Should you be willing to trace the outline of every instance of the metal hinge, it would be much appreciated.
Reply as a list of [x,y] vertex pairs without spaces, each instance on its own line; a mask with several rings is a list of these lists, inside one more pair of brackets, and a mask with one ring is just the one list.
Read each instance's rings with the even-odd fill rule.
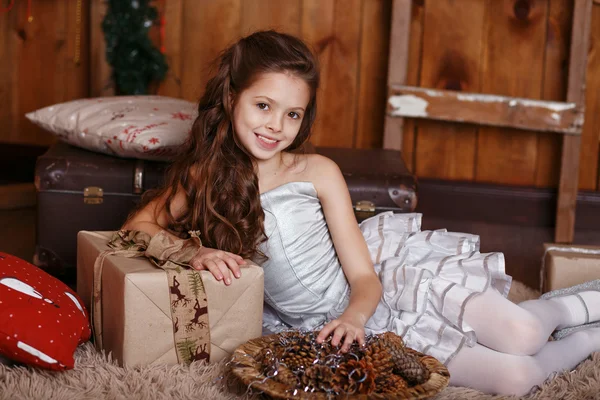
[[354,206],[355,214],[358,220],[360,221],[375,215],[376,208],[374,203],[369,201],[364,200],[362,201],[358,201]]
[[93,205],[102,204],[103,200],[103,189],[99,187],[86,187],[84,190],[84,203],[87,204]]

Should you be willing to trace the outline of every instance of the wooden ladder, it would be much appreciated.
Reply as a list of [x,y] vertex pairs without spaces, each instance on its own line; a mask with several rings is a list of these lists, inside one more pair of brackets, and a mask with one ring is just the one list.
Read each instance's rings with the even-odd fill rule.
[[423,88],[405,85],[407,76],[412,0],[393,0],[388,76],[388,97],[384,131],[383,148],[402,150],[403,117],[418,118],[522,129],[530,131],[552,132],[563,135],[560,177],[556,218],[555,243],[573,243],[579,168],[579,156],[585,109],[585,84],[593,2],[599,0],[575,0],[571,40],[567,95],[566,102],[546,101],[495,95]]

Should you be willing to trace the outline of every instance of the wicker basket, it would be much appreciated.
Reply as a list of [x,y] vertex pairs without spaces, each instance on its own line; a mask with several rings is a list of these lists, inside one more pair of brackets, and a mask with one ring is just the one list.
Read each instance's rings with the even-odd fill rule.
[[[261,372],[261,366],[257,358],[262,349],[278,339],[278,335],[274,334],[251,340],[236,349],[232,356],[231,363],[232,372],[246,385],[256,390],[261,391],[274,398],[281,399],[314,399],[323,400],[330,399],[326,393],[309,393],[298,391],[294,394],[290,387],[273,379],[266,379]],[[403,389],[393,394],[380,394],[382,393],[343,395],[344,399],[378,400],[407,399],[422,399],[430,397],[440,392],[449,384],[449,373],[446,367],[433,357],[426,355],[406,347],[405,351],[414,354],[430,372],[430,378],[422,384]]]

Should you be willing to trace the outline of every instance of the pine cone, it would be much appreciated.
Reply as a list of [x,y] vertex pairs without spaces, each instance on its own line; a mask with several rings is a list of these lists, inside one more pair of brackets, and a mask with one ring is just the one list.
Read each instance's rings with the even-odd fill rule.
[[401,337],[391,332],[385,332],[374,337],[372,343],[373,347],[378,346],[381,352],[386,352],[391,358],[392,368],[394,368],[396,359],[400,359],[402,355],[405,351],[404,343]]
[[395,373],[403,377],[411,386],[423,383],[429,379],[429,372],[414,355],[404,352],[394,356],[394,364],[395,362],[394,373]]
[[364,359],[373,365],[375,372],[377,376],[382,375],[392,374],[394,363],[391,355],[386,348],[384,344],[377,340],[374,340],[364,351]]
[[342,391],[336,392],[341,394],[348,393],[352,393],[369,394],[374,392],[376,388],[375,379],[376,377],[373,365],[363,358],[359,362],[354,358],[339,365],[333,379],[334,387]]
[[292,348],[287,350],[282,357],[282,361],[293,371],[309,368],[313,364],[317,356],[317,352],[310,347],[310,345],[304,344],[295,344]]
[[283,335],[279,346],[282,350],[282,360],[288,368],[295,372],[299,370],[305,370],[327,354],[327,348],[321,345],[317,345],[315,341],[316,335],[313,331],[306,334],[299,332],[290,332]]
[[390,353],[393,357],[403,353],[405,348],[404,343],[401,337],[391,332],[386,332],[376,336],[377,340],[375,341],[378,343]]
[[403,377],[411,385],[421,384],[429,379],[429,372],[420,362],[416,357],[411,354],[406,353],[404,343],[401,337],[391,332],[385,332],[385,333],[378,335],[378,342],[390,355],[394,365],[393,372]]
[[387,347],[391,347],[399,349],[403,349],[405,346],[402,337],[390,331],[377,335],[378,340],[381,342]]
[[350,388],[350,383],[349,374],[352,370],[352,368],[349,368],[347,362],[345,362],[340,364],[336,369],[335,367],[335,372],[332,380],[333,386],[334,391],[338,394],[344,394],[348,392]]
[[315,365],[306,369],[300,380],[304,389],[308,391],[328,391],[332,390],[333,384],[333,373],[330,367],[325,366],[321,365]]
[[377,376],[375,381],[377,388],[377,393],[395,393],[399,391],[408,387],[407,383],[401,376],[390,373],[391,374],[381,376]]

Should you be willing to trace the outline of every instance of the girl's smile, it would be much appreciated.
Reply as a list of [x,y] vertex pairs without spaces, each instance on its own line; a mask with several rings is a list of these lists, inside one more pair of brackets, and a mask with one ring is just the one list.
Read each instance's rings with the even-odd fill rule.
[[278,143],[279,143],[279,140],[271,138],[265,135],[262,135],[258,133],[255,133],[255,134],[257,138],[257,142],[259,146],[266,150],[272,150],[276,148]]

